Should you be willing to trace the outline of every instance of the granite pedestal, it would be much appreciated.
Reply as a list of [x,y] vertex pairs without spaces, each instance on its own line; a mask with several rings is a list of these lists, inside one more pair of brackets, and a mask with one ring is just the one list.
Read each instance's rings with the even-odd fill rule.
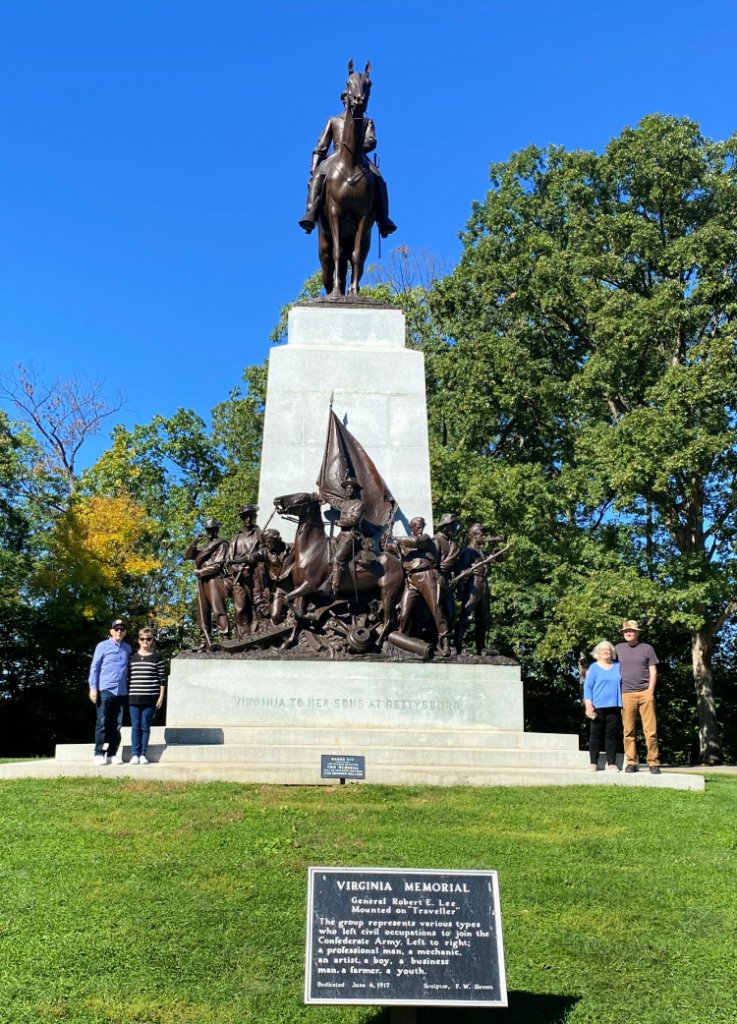
[[[432,525],[432,514],[424,366],[423,354],[406,348],[404,314],[398,308],[328,303],[293,307],[289,315],[287,344],[272,350],[269,361],[259,494],[260,523],[270,514],[275,496],[314,489],[324,453],[331,393],[334,411],[369,454],[398,502],[397,534],[408,533],[408,520],[420,514]],[[289,541],[294,537],[294,524],[275,515],[272,525]]]

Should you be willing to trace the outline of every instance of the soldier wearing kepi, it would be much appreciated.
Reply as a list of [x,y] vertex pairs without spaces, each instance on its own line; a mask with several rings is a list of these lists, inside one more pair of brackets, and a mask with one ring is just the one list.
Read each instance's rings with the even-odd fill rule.
[[657,681],[657,667],[659,660],[652,646],[639,640],[641,630],[636,620],[625,620],[621,631],[625,642],[616,645],[616,653],[619,660],[622,684],[622,715],[626,764],[625,773],[638,772],[636,740],[637,717],[640,717],[647,748],[647,763],[651,774],[660,774],[660,764],[654,694]]
[[240,641],[246,639],[257,630],[260,619],[258,608],[261,598],[261,579],[256,567],[263,561],[263,541],[262,534],[255,521],[259,509],[255,504],[246,503],[238,510],[243,524],[241,529],[231,540],[227,557],[227,567],[232,579],[237,636]]
[[335,544],[331,577],[331,586],[333,594],[337,594],[342,576],[349,563],[361,548],[364,536],[361,528],[366,508],[365,504],[361,498],[361,487],[356,477],[348,476],[341,483],[347,499],[337,523],[340,528]]
[[399,553],[405,575],[405,589],[401,599],[399,631],[408,637],[413,610],[419,598],[423,599],[433,619],[437,631],[439,652],[445,657],[450,656],[450,626],[443,608],[439,600],[440,585],[438,572],[439,560],[438,551],[431,537],[423,532],[426,524],[423,517],[414,517],[409,524],[411,536],[398,538],[393,543]]
[[224,570],[228,549],[228,540],[219,537],[220,522],[213,518],[208,518],[204,524],[206,538],[197,538],[189,544],[184,553],[184,558],[195,561],[195,573],[198,585],[198,621],[201,637],[200,651],[209,648],[212,638],[212,626],[214,618],[219,638],[226,638],[229,634],[229,622],[226,607],[227,586],[224,576]]
[[[339,150],[342,143],[345,113],[329,118],[313,150],[306,211],[299,223],[308,234],[313,230],[319,213],[323,187],[330,162]],[[396,230],[396,226],[388,215],[388,196],[386,184],[376,165],[364,157],[365,164],[373,179],[375,220],[381,237],[386,237]],[[367,154],[375,149],[377,144],[373,120],[364,116],[370,90],[369,81],[365,104],[356,104],[353,110],[354,119],[363,122],[363,153]],[[345,104],[347,95],[345,91],[341,96],[341,101]],[[332,143],[333,153],[327,156]],[[366,68],[370,72],[370,63]]]

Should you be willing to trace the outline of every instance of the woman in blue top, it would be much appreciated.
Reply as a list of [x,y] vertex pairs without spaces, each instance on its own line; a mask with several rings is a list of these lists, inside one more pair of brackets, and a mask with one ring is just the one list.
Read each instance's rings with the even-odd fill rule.
[[609,641],[600,641],[591,653],[595,660],[587,672],[584,687],[585,716],[590,719],[590,771],[596,771],[603,738],[607,761],[607,770],[612,771],[619,771],[616,761],[617,746],[621,727],[621,677],[614,647]]

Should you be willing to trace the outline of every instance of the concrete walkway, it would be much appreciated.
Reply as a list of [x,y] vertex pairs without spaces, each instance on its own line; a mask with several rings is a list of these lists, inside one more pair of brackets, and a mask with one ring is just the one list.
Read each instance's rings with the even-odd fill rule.
[[[221,781],[251,784],[300,785],[337,785],[337,780],[322,780],[318,777],[306,778],[302,771],[291,773],[282,766],[272,771],[268,767],[230,763],[152,763],[146,766],[122,765],[95,766],[91,757],[84,761],[76,761],[49,759],[0,764],[0,780],[28,778],[95,777],[178,783],[199,783]],[[661,775],[651,775],[644,764],[637,773],[590,772],[583,768],[501,768],[478,770],[445,768],[441,779],[431,770],[418,766],[415,779],[405,781],[403,785],[484,786],[548,786],[597,785],[676,789],[701,791],[705,789],[704,769],[663,768]],[[376,766],[364,783],[395,785],[391,774]],[[720,774],[734,774],[737,770],[732,766],[706,770]]]

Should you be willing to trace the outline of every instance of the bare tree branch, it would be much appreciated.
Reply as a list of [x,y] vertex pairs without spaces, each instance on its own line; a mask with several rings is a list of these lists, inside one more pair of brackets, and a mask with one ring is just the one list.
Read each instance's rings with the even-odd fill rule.
[[37,370],[17,364],[13,373],[0,376],[0,395],[32,429],[47,461],[48,468],[61,473],[73,491],[78,477],[76,466],[77,457],[86,440],[99,434],[104,421],[125,407],[125,394],[118,389],[110,399],[106,396],[104,382],[98,379],[71,378],[66,380],[58,378],[48,384]]

